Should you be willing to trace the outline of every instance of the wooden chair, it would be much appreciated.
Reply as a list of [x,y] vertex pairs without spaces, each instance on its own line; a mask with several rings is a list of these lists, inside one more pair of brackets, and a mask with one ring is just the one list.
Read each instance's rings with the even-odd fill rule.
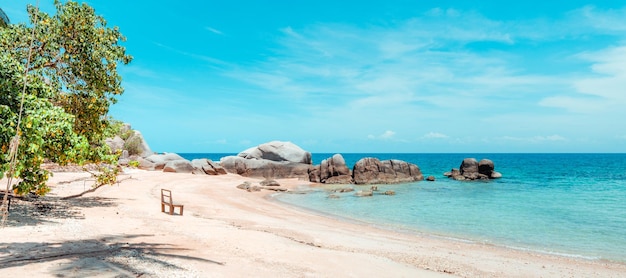
[[161,208],[162,212],[165,212],[165,206],[169,206],[169,214],[172,215],[174,214],[174,208],[178,207],[180,211],[180,214],[182,217],[183,213],[183,205],[181,204],[175,204],[173,201],[172,194],[170,190],[165,189],[161,189]]

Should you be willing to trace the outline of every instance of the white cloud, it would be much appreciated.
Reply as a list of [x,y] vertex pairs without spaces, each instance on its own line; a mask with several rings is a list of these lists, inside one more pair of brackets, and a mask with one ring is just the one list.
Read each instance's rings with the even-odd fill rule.
[[424,139],[445,139],[449,138],[449,136],[441,133],[435,132],[430,132],[421,137]]
[[550,135],[548,136],[543,136],[523,137],[505,136],[498,138],[496,139],[498,139],[506,141],[514,141],[532,143],[552,142],[567,141],[567,139],[566,138],[559,135]]
[[394,131],[388,130],[383,133],[377,136],[371,134],[367,136],[369,138],[367,139],[378,140],[387,140],[392,139],[395,135],[396,134]]
[[205,27],[206,30],[215,34],[222,35],[223,35],[223,31],[222,33],[221,31],[211,27],[206,26],[208,27]]

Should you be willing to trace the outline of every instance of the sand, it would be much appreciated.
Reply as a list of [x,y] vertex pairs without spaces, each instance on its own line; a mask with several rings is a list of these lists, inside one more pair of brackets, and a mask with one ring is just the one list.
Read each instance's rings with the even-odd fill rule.
[[[626,265],[619,263],[558,256],[424,235],[406,234],[378,228],[363,223],[344,221],[286,205],[271,199],[272,191],[249,192],[235,188],[245,180],[257,185],[261,180],[232,175],[211,176],[127,170],[118,185],[102,187],[81,197],[65,200],[59,198],[82,192],[93,184],[86,173],[56,173],[50,183],[52,190],[47,197],[13,202],[10,218],[6,227],[0,230],[0,277],[281,277],[626,277]],[[172,189],[175,201],[184,204],[184,215],[170,215],[160,211],[160,188]],[[310,183],[294,179],[278,180],[282,187],[293,189],[306,187]]]

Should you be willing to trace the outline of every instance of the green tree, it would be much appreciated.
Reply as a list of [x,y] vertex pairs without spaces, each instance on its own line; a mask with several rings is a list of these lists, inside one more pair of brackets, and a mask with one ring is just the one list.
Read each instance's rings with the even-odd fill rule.
[[[31,24],[12,24],[0,29],[0,122],[0,147],[2,151],[0,158],[0,176],[7,172],[9,165],[11,142],[15,137],[21,99],[24,98],[23,115],[19,133],[21,140],[17,167],[12,175],[21,179],[15,190],[19,193],[34,192],[45,194],[48,189],[45,184],[49,175],[48,171],[41,169],[41,164],[46,160],[63,164],[69,163],[102,162],[114,163],[115,158],[103,142],[106,131],[109,126],[108,109],[116,101],[116,97],[122,94],[121,77],[117,72],[117,65],[130,63],[132,57],[126,54],[121,42],[126,41],[117,28],[108,28],[103,17],[96,15],[94,9],[86,4],[79,4],[73,1],[62,2],[55,0],[56,14],[51,16],[29,5],[27,9]],[[24,72],[27,76],[26,87],[24,87]],[[26,94],[22,95],[22,88],[26,88]]]

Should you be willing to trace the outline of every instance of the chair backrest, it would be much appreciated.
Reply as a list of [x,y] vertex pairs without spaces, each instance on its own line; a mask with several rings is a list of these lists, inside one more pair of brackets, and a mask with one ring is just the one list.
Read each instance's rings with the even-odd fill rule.
[[164,203],[172,204],[173,203],[172,199],[172,195],[170,190],[165,189],[161,189],[161,201]]

